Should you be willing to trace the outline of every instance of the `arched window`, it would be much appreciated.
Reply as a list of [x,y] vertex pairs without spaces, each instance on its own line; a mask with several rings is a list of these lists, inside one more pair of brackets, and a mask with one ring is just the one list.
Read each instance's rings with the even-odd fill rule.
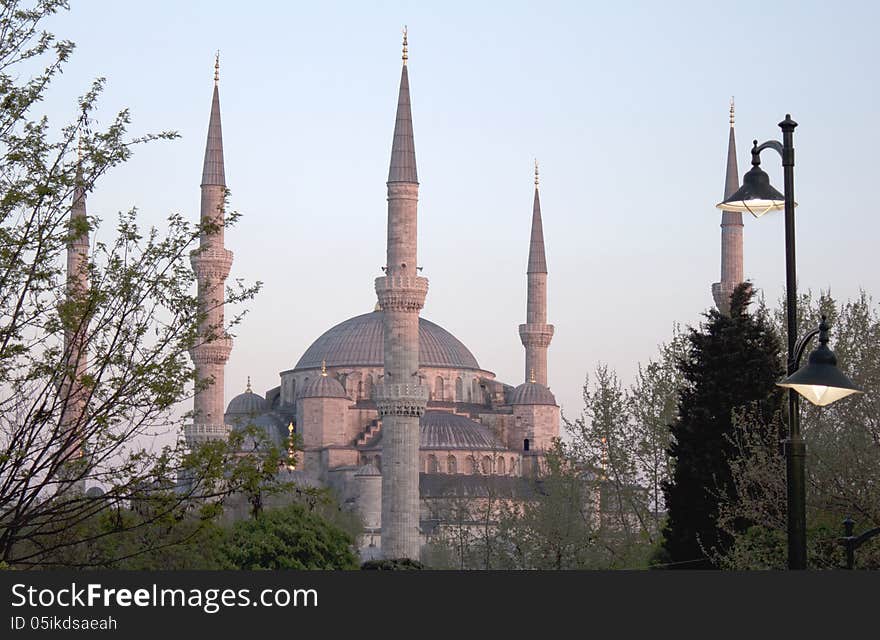
[[357,398],[358,400],[363,399],[363,381],[359,381],[358,384]]
[[454,400],[457,402],[464,402],[463,393],[463,382],[461,377],[457,377],[455,384],[455,396]]
[[506,473],[505,466],[505,461],[503,457],[499,457],[498,462],[498,471],[499,475],[503,475]]
[[515,475],[516,473],[516,461],[515,457],[510,459],[509,471],[511,475]]
[[477,474],[477,462],[474,456],[468,456],[467,459],[468,473],[473,475]]
[[367,375],[365,381],[364,391],[364,395],[365,399],[371,399],[371,396],[373,384],[373,380],[372,375]]
[[427,473],[439,473],[439,466],[438,461],[435,455],[432,454],[428,456],[427,463]]
[[482,474],[488,475],[492,473],[492,459],[488,456],[484,456],[482,460]]
[[442,377],[438,376],[435,381],[435,388],[434,399],[438,401],[444,401],[444,382]]
[[479,382],[475,377],[472,382],[472,395],[474,403],[483,404],[483,399],[481,396]]
[[457,474],[457,461],[455,455],[449,455],[447,461],[447,472],[450,474]]
[[524,438],[523,449],[525,451],[529,451],[530,449],[530,442],[528,438],[526,438],[525,440]]

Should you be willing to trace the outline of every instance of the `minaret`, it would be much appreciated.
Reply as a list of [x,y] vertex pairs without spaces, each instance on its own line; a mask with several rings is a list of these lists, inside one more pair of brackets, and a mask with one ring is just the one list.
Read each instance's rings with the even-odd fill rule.
[[197,383],[207,383],[206,387],[196,392],[194,400],[194,424],[186,431],[189,444],[226,436],[227,429],[224,425],[224,369],[232,347],[232,341],[224,329],[224,309],[225,283],[234,255],[224,247],[224,208],[226,189],[219,98],[219,52],[215,61],[214,87],[201,184],[201,221],[214,227],[201,234],[199,249],[191,254],[191,263],[198,282],[198,301],[201,320],[199,327],[199,341],[190,353],[195,365]]
[[382,425],[382,555],[386,558],[407,558],[418,560],[420,550],[419,519],[419,422],[427,403],[427,388],[420,384],[418,324],[429,282],[417,274],[417,212],[418,186],[407,67],[407,36],[404,28],[402,70],[388,181],[387,260],[384,277],[376,278],[375,287],[384,316],[384,378],[375,388],[375,398]]
[[[743,230],[742,213],[725,211],[722,214],[721,230],[721,281],[712,285],[712,294],[717,308],[723,313],[729,313],[730,297],[733,291],[743,280]],[[738,171],[736,155],[734,124],[734,101],[731,97],[730,108],[730,127],[724,195],[724,200],[732,195],[739,187]]]
[[538,164],[535,160],[535,187],[527,275],[527,306],[526,323],[519,326],[519,333],[526,352],[525,367],[525,380],[548,386],[547,363],[547,350],[554,334],[554,326],[547,323],[547,271],[539,194],[539,179]]
[[82,385],[82,380],[87,372],[88,362],[86,343],[89,321],[84,303],[90,287],[88,275],[89,245],[89,236],[86,207],[86,193],[82,168],[82,143],[80,139],[72,205],[68,226],[66,296],[66,301],[72,312],[64,333],[64,353],[67,370],[59,393],[62,404],[61,424],[65,433],[61,444],[69,453],[64,457],[77,458],[83,455],[81,438],[75,433],[80,430],[87,399],[87,391]]

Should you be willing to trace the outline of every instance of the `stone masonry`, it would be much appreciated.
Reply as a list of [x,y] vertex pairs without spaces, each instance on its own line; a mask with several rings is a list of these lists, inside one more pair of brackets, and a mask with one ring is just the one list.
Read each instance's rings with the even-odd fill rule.
[[407,66],[407,40],[404,31],[402,71],[388,182],[387,260],[384,277],[376,278],[375,287],[379,303],[384,311],[384,376],[373,392],[383,430],[382,471],[382,555],[386,558],[408,558],[418,560],[420,555],[419,502],[419,421],[427,406],[428,388],[420,384],[418,320],[428,289],[428,280],[417,275],[417,211],[418,187]]
[[[713,298],[717,308],[723,313],[729,313],[730,297],[736,286],[742,282],[744,277],[743,266],[743,230],[742,213],[736,212],[723,211],[721,226],[722,231],[721,250],[721,281],[713,284],[712,289]],[[734,103],[731,99],[730,110],[730,127],[724,196],[724,200],[732,195],[739,187],[738,169],[736,155],[734,124]]]
[[547,363],[547,351],[554,333],[554,326],[547,323],[547,273],[539,193],[539,182],[537,161],[535,167],[535,187],[529,256],[527,272],[527,312],[526,323],[519,326],[519,333],[526,352],[524,380],[548,386]]
[[219,55],[215,65],[215,79],[201,185],[201,219],[203,223],[209,222],[214,227],[201,235],[199,249],[191,253],[191,264],[198,280],[198,301],[201,320],[199,327],[199,341],[190,353],[194,363],[198,381],[208,381],[208,386],[195,394],[193,424],[186,428],[185,435],[189,444],[227,436],[228,429],[224,424],[224,371],[232,346],[232,340],[224,330],[224,312],[225,282],[232,264],[233,254],[224,247],[224,208],[226,188],[219,100]]

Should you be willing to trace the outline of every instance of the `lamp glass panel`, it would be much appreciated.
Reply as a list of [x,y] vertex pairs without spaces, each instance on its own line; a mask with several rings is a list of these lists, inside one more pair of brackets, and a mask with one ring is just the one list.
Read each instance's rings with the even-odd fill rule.
[[780,386],[792,388],[810,402],[815,405],[820,406],[826,406],[849,395],[860,392],[859,390],[846,388],[804,384],[780,384]]
[[780,200],[750,199],[752,200],[746,200],[723,202],[717,205],[717,208],[727,211],[745,213],[749,213],[758,218],[771,211],[776,211],[784,209],[784,201]]

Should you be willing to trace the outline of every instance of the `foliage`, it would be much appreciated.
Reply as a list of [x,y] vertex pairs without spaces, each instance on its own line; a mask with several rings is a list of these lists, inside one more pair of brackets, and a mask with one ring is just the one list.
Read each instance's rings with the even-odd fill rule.
[[[664,547],[670,567],[693,569],[716,567],[712,559],[713,553],[722,553],[733,543],[729,531],[718,527],[719,503],[736,495],[730,466],[739,453],[733,443],[734,431],[733,412],[747,405],[761,423],[780,429],[781,392],[775,385],[782,375],[779,359],[780,346],[765,317],[747,312],[754,293],[746,282],[736,288],[731,298],[730,315],[725,315],[713,309],[706,313],[707,322],[698,329],[690,329],[688,355],[679,363],[685,382],[680,394],[679,414],[671,429],[673,440],[669,452],[675,463],[672,478],[663,485],[668,517],[664,532]],[[748,519],[742,518],[733,523],[733,530],[744,531],[749,525]]]
[[[89,286],[65,287],[64,255],[71,242],[101,229],[101,221],[93,217],[70,225],[70,201],[76,186],[90,193],[104,173],[128,161],[136,144],[177,137],[171,132],[129,137],[129,112],[123,109],[101,130],[94,119],[104,81],[99,77],[76,102],[74,120],[57,128],[36,111],[74,50],[74,44],[41,30],[45,20],[68,7],[63,0],[38,0],[29,4],[12,1],[0,5],[0,198],[0,561],[16,567],[63,563],[65,551],[138,529],[158,531],[166,520],[184,520],[202,500],[217,500],[229,493],[231,486],[221,481],[234,466],[235,452],[228,448],[189,455],[176,436],[182,420],[172,414],[177,404],[211,381],[197,380],[187,354],[199,340],[214,341],[228,327],[211,327],[199,337],[198,326],[210,309],[197,309],[189,257],[201,235],[219,231],[212,223],[190,224],[173,213],[162,231],[140,227],[135,210],[120,215],[114,229],[104,228],[81,271],[75,273]],[[251,298],[258,288],[239,284],[227,292],[226,301],[232,306]],[[129,505],[151,503],[148,513],[133,517]],[[109,529],[93,522],[112,513],[120,514]],[[101,486],[101,496],[87,497],[83,488]],[[173,486],[181,475],[188,479],[187,489]],[[131,551],[120,542],[118,552],[124,556]],[[100,565],[112,559],[103,556],[94,558]],[[158,446],[162,437],[171,444]],[[78,139],[83,157],[77,157]]]
[[425,565],[418,561],[412,560],[408,558],[393,559],[373,560],[365,562],[361,565],[361,570],[423,570],[427,568]]
[[220,548],[221,562],[225,568],[240,569],[358,569],[360,564],[352,550],[354,541],[349,534],[328,522],[302,504],[296,503],[283,508],[267,510],[254,519],[243,520],[234,524],[229,535]]
[[[843,565],[842,547],[835,540],[843,535],[842,522],[849,515],[857,522],[856,533],[880,526],[880,436],[880,315],[876,306],[863,291],[855,301],[837,303],[828,292],[815,297],[809,291],[799,297],[799,335],[817,326],[821,314],[826,314],[831,325],[831,347],[838,359],[838,366],[867,393],[846,398],[827,407],[817,407],[801,400],[801,425],[807,444],[807,509],[808,563],[813,568],[835,568]],[[775,435],[752,414],[738,415],[734,441],[740,462],[732,467],[736,495],[722,505],[718,524],[736,539],[729,553],[719,554],[718,560],[724,567],[737,569],[782,568],[786,565],[786,505],[785,460],[779,448],[767,447],[765,442],[772,442]],[[880,543],[872,540],[856,551],[856,567],[880,568]],[[740,535],[731,524],[738,519],[747,519],[761,524]],[[779,335],[784,335],[784,311],[778,310],[766,315],[774,320]],[[774,540],[779,548],[771,549]]]

